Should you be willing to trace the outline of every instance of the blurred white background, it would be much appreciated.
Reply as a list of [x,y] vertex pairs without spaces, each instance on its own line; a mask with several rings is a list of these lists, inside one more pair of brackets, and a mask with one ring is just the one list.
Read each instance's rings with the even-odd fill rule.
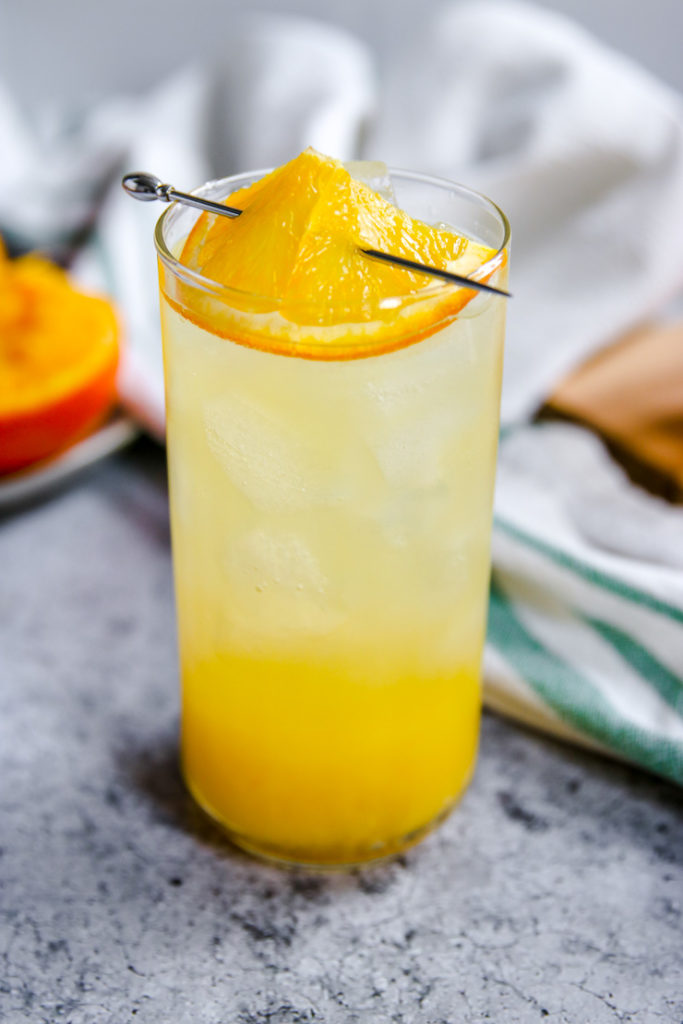
[[[89,0],[5,0],[0,5],[0,77],[15,96],[21,96],[27,110],[49,97],[52,101],[87,102],[108,93],[143,90],[172,70],[194,59],[209,63],[220,55],[236,19],[248,12],[273,12],[299,14],[342,26],[373,47],[381,69],[388,52],[395,52],[441,4],[439,0],[263,0],[252,4],[238,0],[117,0],[111,3]],[[568,14],[605,42],[630,56],[683,92],[683,62],[680,55],[683,36],[683,1],[675,0],[542,0],[540,6]]]

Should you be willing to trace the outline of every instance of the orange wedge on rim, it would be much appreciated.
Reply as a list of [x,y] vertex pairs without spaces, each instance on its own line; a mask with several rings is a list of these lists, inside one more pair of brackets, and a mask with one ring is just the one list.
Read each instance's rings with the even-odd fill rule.
[[225,289],[223,305],[185,287],[180,304],[183,313],[204,328],[243,343],[313,358],[347,358],[401,347],[433,332],[454,316],[474,297],[474,291],[437,282],[423,275],[372,260],[362,254],[361,248],[372,248],[468,275],[495,256],[495,251],[459,234],[420,223],[350,175],[343,165],[310,149],[255,183],[232,194],[226,201],[244,212],[236,219],[205,213],[198,218],[183,247],[180,262]]

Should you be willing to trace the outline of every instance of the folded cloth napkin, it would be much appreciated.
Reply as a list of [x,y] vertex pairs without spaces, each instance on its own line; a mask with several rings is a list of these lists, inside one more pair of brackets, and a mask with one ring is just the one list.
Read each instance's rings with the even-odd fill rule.
[[497,488],[488,643],[485,662],[486,695],[489,705],[535,726],[638,763],[683,784],[683,517],[679,510],[631,486],[595,436],[573,426],[546,424],[519,428],[502,438]]
[[[75,269],[84,281],[110,290],[119,300],[130,343],[120,385],[123,400],[152,431],[163,437],[163,391],[151,230],[160,210],[129,202],[115,180],[125,170],[148,169],[187,189],[210,177],[281,162],[309,144],[343,158],[372,157],[467,182],[487,192],[509,213],[513,228],[512,290],[503,398],[503,431],[496,502],[490,623],[485,665],[485,698],[491,706],[541,729],[645,766],[683,784],[683,586],[680,513],[635,490],[614,466],[597,440],[573,426],[529,424],[530,417],[564,374],[677,293],[683,284],[683,117],[680,97],[564,19],[523,3],[482,1],[441,7],[380,80],[366,47],[339,30],[299,19],[261,16],[231,34],[222,70],[186,69],[145,98],[112,100],[82,119],[27,126],[6,92],[0,97],[0,225],[18,244],[69,245],[94,220],[88,243],[79,249]],[[37,184],[45,202],[31,207]]]

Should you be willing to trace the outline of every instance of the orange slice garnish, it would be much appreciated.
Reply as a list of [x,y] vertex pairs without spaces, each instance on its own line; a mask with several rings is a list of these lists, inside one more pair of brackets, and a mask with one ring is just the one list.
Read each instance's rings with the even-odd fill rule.
[[244,211],[235,219],[204,213],[198,218],[183,247],[180,262],[225,289],[223,301],[183,286],[171,301],[200,326],[239,342],[312,358],[346,358],[388,350],[420,339],[453,318],[476,294],[472,289],[460,288],[368,258],[360,249],[373,248],[467,276],[494,257],[496,251],[461,235],[417,221],[352,176],[341,163],[309,149],[254,184],[231,195],[226,202]]

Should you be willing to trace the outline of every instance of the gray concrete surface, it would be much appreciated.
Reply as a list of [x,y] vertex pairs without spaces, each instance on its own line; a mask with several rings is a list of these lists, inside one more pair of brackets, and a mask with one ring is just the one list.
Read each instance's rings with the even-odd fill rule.
[[638,772],[565,747],[487,715],[476,781],[453,818],[421,846],[393,864],[347,875],[325,876],[280,871],[250,860],[230,847],[185,795],[176,766],[177,692],[165,478],[161,453],[145,443],[105,464],[61,496],[0,522],[0,795],[2,830],[0,866],[0,1019],[7,1024],[101,1024],[318,1024],[468,1024],[479,1021],[662,1024],[683,1022],[682,918],[683,888],[683,817],[680,791]]

